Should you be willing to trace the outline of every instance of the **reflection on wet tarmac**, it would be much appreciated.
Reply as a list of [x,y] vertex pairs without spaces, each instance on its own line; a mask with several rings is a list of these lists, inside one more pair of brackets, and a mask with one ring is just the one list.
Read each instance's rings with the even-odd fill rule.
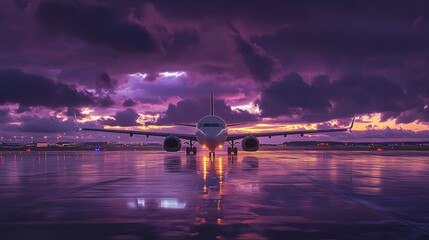
[[419,152],[352,152],[294,152],[287,151],[242,153],[238,156],[218,155],[214,158],[157,152],[134,152],[70,152],[0,153],[0,239],[169,239],[173,238],[222,239],[427,239],[429,235],[429,187],[426,183],[429,179],[429,153]]

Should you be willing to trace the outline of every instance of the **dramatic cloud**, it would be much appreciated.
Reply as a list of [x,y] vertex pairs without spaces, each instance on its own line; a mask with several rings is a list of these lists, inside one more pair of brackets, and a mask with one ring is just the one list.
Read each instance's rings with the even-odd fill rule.
[[[112,1],[88,0],[59,1],[49,0],[0,1],[0,126],[26,130],[33,123],[25,117],[36,115],[42,127],[45,122],[71,120],[75,115],[93,125],[135,126],[144,121],[160,125],[175,122],[194,122],[208,113],[210,92],[214,90],[217,100],[216,113],[230,122],[257,121],[263,118],[269,123],[311,123],[348,124],[354,112],[368,120],[371,132],[388,126],[393,130],[401,129],[420,131],[429,125],[429,9],[427,0],[400,2],[363,0],[356,4],[338,0],[330,1],[297,1],[229,0],[208,1],[184,0]],[[101,121],[96,119],[108,119],[108,115],[117,119]]]
[[195,81],[185,73],[177,73],[177,76],[158,76],[157,81],[146,81],[141,77],[132,76],[127,84],[123,86],[122,92],[118,92],[143,103],[159,104],[171,98],[179,97],[182,99],[200,99],[209,96],[211,91],[214,91],[216,98],[226,98],[232,101],[238,102],[245,99],[249,102],[248,96],[242,92],[244,92],[251,96],[251,89],[253,86],[246,83],[237,83],[230,80],[228,81],[222,81],[222,79],[214,79]]
[[174,56],[179,54],[185,51],[187,48],[198,45],[200,43],[200,39],[199,34],[195,29],[185,29],[181,31],[177,30],[175,30],[171,35],[170,42],[165,42],[165,46],[170,53]]
[[271,75],[275,67],[279,68],[279,61],[273,57],[268,55],[265,51],[254,43],[244,39],[235,27],[231,26],[236,36],[235,37],[237,45],[237,50],[243,58],[244,62],[254,79],[259,82],[267,82],[271,80]]
[[[293,73],[282,78],[278,81],[272,84],[262,92],[261,99],[257,102],[262,112],[262,117],[278,117],[282,115],[291,116],[291,120],[308,122],[329,120],[335,118],[351,117],[354,113],[361,114],[381,113],[386,115],[381,119],[385,121],[390,118],[397,117],[405,111],[417,108],[423,109],[424,102],[416,96],[407,93],[401,85],[380,76],[372,76],[356,75],[344,76],[331,82],[326,76],[319,76],[315,78],[311,84],[306,83],[299,74]],[[417,120],[417,115],[408,120],[407,122],[411,122]],[[404,121],[398,120],[399,123]]]
[[124,101],[122,105],[124,107],[132,107],[136,105],[137,103],[131,99],[128,99]]
[[122,126],[126,127],[131,126],[139,126],[140,124],[136,122],[139,117],[138,113],[133,109],[131,108],[126,109],[126,110],[116,113],[114,117],[114,120],[112,119],[103,120],[100,122],[104,125],[117,126]]
[[6,109],[0,108],[0,123],[5,123],[9,121],[10,120],[10,116],[9,114],[10,110],[8,109]]
[[108,95],[107,96],[101,97],[98,102],[98,105],[104,108],[110,107],[114,105],[115,103],[113,99]]
[[28,5],[30,0],[15,0],[16,7],[20,9],[21,10],[25,10],[23,9],[27,8]]
[[50,79],[40,76],[23,73],[22,71],[14,69],[6,69],[4,70],[0,70],[0,104],[15,103],[28,107],[35,106],[42,106],[52,108],[70,106],[72,107],[89,105],[94,103],[94,96],[86,91],[79,91],[72,86],[61,83],[57,83]]
[[62,81],[67,82],[74,83],[82,85],[98,90],[113,91],[117,88],[118,84],[118,80],[113,78],[105,71],[96,68],[90,67],[84,67],[82,68],[64,69],[58,74],[57,78]]
[[258,103],[259,106],[262,111],[262,117],[278,117],[282,115],[290,115],[310,113],[328,113],[332,107],[327,98],[323,95],[321,91],[315,87],[311,86],[304,82],[300,75],[293,73],[285,76],[279,81],[275,82],[262,92],[261,99]]
[[[197,100],[185,100],[178,102],[175,106],[174,104],[170,104],[164,116],[160,118],[157,122],[157,124],[169,124],[177,122],[190,123],[194,123],[203,117],[210,113],[209,102],[209,98],[205,98]],[[240,122],[254,122],[258,120],[257,115],[250,114],[249,112],[241,110],[235,111],[231,109],[231,107],[225,104],[225,101],[221,100],[215,100],[215,114],[222,117],[227,123]]]
[[74,120],[63,121],[60,119],[53,117],[49,117],[27,116],[23,116],[18,120],[22,123],[19,125],[13,125],[5,127],[4,126],[4,130],[12,132],[20,132],[43,133],[62,133],[76,131],[76,126],[73,121]]
[[52,30],[59,33],[64,32],[76,36],[89,43],[97,45],[98,44],[108,46],[121,51],[131,52],[135,51],[140,52],[152,52],[157,50],[157,44],[155,40],[148,31],[142,26],[137,24],[120,18],[111,8],[101,5],[95,5],[87,6],[77,2],[59,2],[50,1],[40,4],[36,14],[40,22],[47,27]]

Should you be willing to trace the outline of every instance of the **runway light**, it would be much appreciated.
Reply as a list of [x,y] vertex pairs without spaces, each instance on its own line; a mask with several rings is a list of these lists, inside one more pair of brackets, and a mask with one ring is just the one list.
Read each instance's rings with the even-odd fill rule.
[[222,148],[222,145],[217,146],[220,148]]
[[204,145],[202,145],[203,149],[205,149],[207,147]]

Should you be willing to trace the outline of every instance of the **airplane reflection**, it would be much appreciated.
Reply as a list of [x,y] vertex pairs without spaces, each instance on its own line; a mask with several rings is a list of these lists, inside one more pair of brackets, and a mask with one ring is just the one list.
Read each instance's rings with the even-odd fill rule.
[[257,170],[259,167],[259,159],[257,157],[251,156],[245,156],[242,161],[243,163],[243,170],[252,171]]
[[252,184],[248,186],[249,182],[229,186],[225,185],[229,177],[229,171],[234,171],[233,169],[241,166],[252,174],[259,169],[259,158],[252,156],[244,156],[240,166],[238,156],[227,156],[206,157],[208,156],[199,157],[190,155],[186,157],[186,166],[181,166],[182,161],[181,156],[166,156],[164,159],[164,168],[167,173],[182,173],[177,177],[182,177],[188,174],[197,174],[198,178],[192,177],[196,182],[196,186],[192,191],[197,195],[187,192],[183,192],[183,197],[175,198],[147,198],[143,197],[131,200],[127,205],[129,209],[159,209],[182,210],[189,208],[188,202],[197,203],[196,208],[196,215],[195,222],[199,224],[210,223],[221,224],[224,218],[224,199],[229,192],[237,190],[254,192],[259,190],[259,186]]
[[164,159],[164,164],[166,172],[171,173],[176,173],[181,171],[181,158],[178,156],[166,156]]
[[128,208],[134,209],[149,208],[174,209],[185,209],[187,204],[187,202],[186,201],[175,198],[165,198],[153,199],[137,198],[137,199],[129,201],[127,204]]

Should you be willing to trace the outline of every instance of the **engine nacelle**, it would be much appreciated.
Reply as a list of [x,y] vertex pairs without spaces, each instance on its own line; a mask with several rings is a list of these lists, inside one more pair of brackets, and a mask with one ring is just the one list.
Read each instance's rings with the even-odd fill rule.
[[165,138],[163,145],[164,150],[168,152],[176,152],[180,150],[181,148],[181,142],[180,138],[179,138],[175,136],[169,136]]
[[256,137],[252,136],[248,136],[244,138],[243,139],[241,145],[242,145],[242,149],[245,151],[257,151],[259,148],[259,141]]

